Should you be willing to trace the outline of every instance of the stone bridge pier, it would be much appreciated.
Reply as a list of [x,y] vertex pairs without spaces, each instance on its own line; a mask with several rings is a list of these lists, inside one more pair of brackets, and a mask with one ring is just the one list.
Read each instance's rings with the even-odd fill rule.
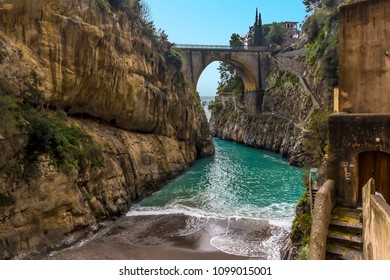
[[261,111],[262,102],[267,78],[270,71],[270,61],[271,51],[266,47],[255,47],[245,46],[241,47],[219,46],[182,45],[177,45],[174,47],[181,54],[183,62],[182,70],[188,81],[196,88],[200,77],[202,73],[208,65],[215,61],[225,62],[233,65],[242,79],[244,84],[244,91],[241,99],[247,110],[251,113],[256,113]]

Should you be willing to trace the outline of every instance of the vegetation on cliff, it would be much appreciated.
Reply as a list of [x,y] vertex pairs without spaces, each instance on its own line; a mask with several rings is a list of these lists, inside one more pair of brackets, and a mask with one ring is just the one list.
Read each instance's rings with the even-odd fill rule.
[[304,174],[303,179],[306,190],[299,201],[296,207],[296,216],[293,222],[292,228],[289,237],[292,243],[291,254],[291,258],[304,260],[307,259],[308,255],[310,240],[311,229],[312,221],[310,205],[309,198],[309,185],[308,174]]
[[[220,76],[220,80],[218,84],[218,93],[224,93],[241,94],[244,89],[244,84],[242,79],[237,72],[235,67],[229,63],[221,62],[218,69]],[[235,47],[245,46],[244,45],[245,38],[242,38],[239,34],[233,33],[229,42],[230,46]]]
[[[70,125],[66,123],[66,113],[62,111],[54,112],[44,108],[45,101],[43,94],[37,87],[38,83],[36,73],[32,71],[30,79],[25,80],[26,89],[16,95],[20,96],[19,101],[15,100],[11,92],[6,91],[7,86],[5,80],[0,80],[0,121],[4,124],[0,128],[0,132],[3,136],[2,140],[12,145],[12,138],[16,135],[21,138],[26,140],[22,148],[13,160],[12,158],[5,167],[11,174],[20,179],[40,176],[37,163],[38,157],[45,154],[49,155],[54,166],[67,172],[74,168],[78,171],[84,171],[87,165],[96,166],[101,165],[101,150],[93,141],[91,136],[75,125]],[[32,83],[28,80],[32,79]]]
[[338,75],[337,71],[338,65],[338,50],[337,46],[338,42],[338,9],[339,1],[333,0],[309,0],[304,2],[307,6],[308,11],[315,10],[306,20],[303,25],[303,29],[306,33],[308,42],[307,43],[308,52],[306,60],[309,67],[313,67],[315,70],[315,78],[319,81],[326,81],[330,88],[332,88],[338,84]]
[[275,22],[271,24],[267,24],[263,25],[263,33],[265,37],[267,45],[275,45],[280,47],[283,43],[284,39],[284,28],[282,23]]
[[[341,1],[331,0],[303,0],[308,12],[311,12],[303,24],[303,29],[307,35],[307,43],[306,68],[311,72],[313,88],[322,108],[316,110],[311,114],[308,126],[307,136],[304,142],[304,146],[307,154],[313,158],[317,166],[324,165],[324,158],[327,153],[328,133],[328,118],[331,113],[333,87],[338,85],[338,7]],[[311,212],[308,200],[308,196],[306,194],[298,203],[296,216],[290,237],[295,247],[294,250],[299,257],[306,260],[310,241],[311,219]],[[305,183],[308,190],[308,183],[306,179]]]
[[330,111],[326,109],[316,110],[311,114],[306,137],[304,140],[304,145],[306,153],[313,158],[314,164],[319,165],[323,164],[324,159],[327,154],[328,150],[328,119],[330,115]]
[[[96,0],[0,1],[0,15],[3,23],[0,29],[0,148],[3,152],[0,157],[0,259],[12,258],[20,254],[36,250],[45,251],[55,249],[75,241],[86,232],[97,231],[99,221],[124,213],[134,201],[151,194],[190,166],[197,158],[212,155],[214,148],[206,118],[200,104],[199,96],[188,86],[180,70],[181,64],[180,55],[170,50],[171,43],[164,31],[156,29],[141,0]],[[37,13],[42,20],[36,21]]]

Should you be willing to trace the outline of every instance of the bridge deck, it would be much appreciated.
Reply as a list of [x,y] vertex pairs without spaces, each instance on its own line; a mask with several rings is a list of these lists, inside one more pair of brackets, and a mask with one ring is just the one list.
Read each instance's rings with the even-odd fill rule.
[[226,51],[233,51],[246,52],[244,51],[251,52],[268,52],[272,51],[271,49],[265,46],[237,46],[217,45],[197,45],[179,44],[175,44],[175,45],[171,47],[175,49],[190,50],[205,50]]

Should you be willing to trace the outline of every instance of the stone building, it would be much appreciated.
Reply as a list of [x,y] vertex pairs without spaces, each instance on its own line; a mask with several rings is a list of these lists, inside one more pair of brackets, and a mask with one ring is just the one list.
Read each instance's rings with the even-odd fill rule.
[[288,43],[286,44],[290,44],[299,39],[300,37],[301,32],[298,29],[298,22],[284,21],[286,22],[282,22],[282,24],[284,28],[284,41]]
[[[342,6],[340,11],[339,50],[339,88],[335,90],[334,109],[335,113],[329,118],[329,149],[327,175],[329,179],[317,195],[314,210],[310,255],[311,259],[322,259],[332,253],[342,255],[346,258],[369,259],[390,259],[390,92],[390,46],[388,41],[390,36],[390,0],[368,0],[353,4]],[[337,235],[331,228],[337,224],[362,229],[354,236],[349,235],[352,246],[346,246],[346,236]],[[354,221],[349,213],[360,214]],[[336,216],[341,217],[344,213],[345,217],[335,222]],[[361,255],[355,254],[356,248],[360,249]],[[335,216],[334,204],[338,210]],[[362,223],[359,227],[359,219]]]

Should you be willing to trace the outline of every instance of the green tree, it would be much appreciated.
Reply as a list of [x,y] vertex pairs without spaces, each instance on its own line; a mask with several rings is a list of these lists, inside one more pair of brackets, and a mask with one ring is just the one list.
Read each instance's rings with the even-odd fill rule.
[[303,0],[303,3],[306,7],[306,12],[310,12],[318,8],[320,8],[322,3],[321,0]]
[[243,38],[238,34],[237,33],[234,33],[231,35],[231,39],[229,41],[230,46],[233,47],[237,47],[244,46]]
[[314,42],[317,38],[323,26],[322,27],[322,22],[320,25],[320,20],[319,20],[317,15],[313,15],[308,18],[307,19],[303,25],[303,29],[307,35],[308,39],[309,44],[310,43]]
[[330,111],[326,110],[317,110],[311,115],[307,133],[306,138],[304,142],[304,147],[307,153],[317,162],[321,162],[327,152],[328,146],[328,120],[330,115]]
[[143,22],[148,23],[152,22],[152,14],[151,9],[149,5],[145,0],[141,0],[139,3],[140,7],[140,15]]
[[[228,63],[222,62],[218,68],[220,75],[220,80],[218,86],[218,93],[240,93],[244,90],[243,82],[241,78],[238,74],[234,66]],[[237,47],[244,46],[244,40],[238,33],[232,34],[229,43],[231,47]]]
[[275,22],[268,28],[270,28],[266,38],[267,43],[270,44],[274,44],[281,45],[283,42],[284,28],[282,24],[283,23],[275,23]]

